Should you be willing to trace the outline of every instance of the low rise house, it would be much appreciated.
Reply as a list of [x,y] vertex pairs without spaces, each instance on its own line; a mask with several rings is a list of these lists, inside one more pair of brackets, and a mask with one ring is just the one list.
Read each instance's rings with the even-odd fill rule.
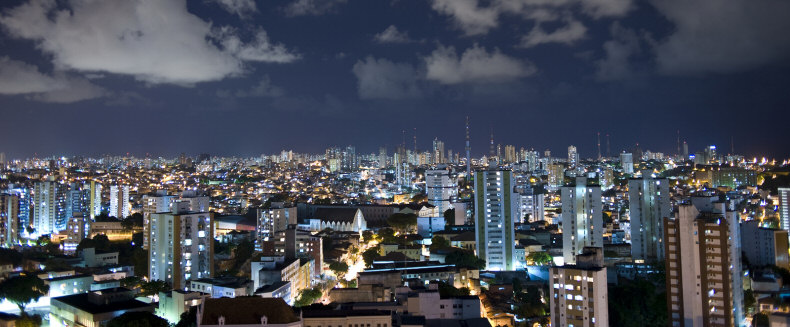
[[197,327],[217,327],[221,326],[226,327],[262,326],[273,327],[302,327],[302,322],[287,303],[281,299],[277,298],[246,297],[230,298],[207,299],[198,307],[197,314]]
[[147,311],[153,313],[154,308],[149,304],[136,300],[134,291],[124,288],[117,288],[53,298],[51,299],[50,314],[50,326],[74,326],[97,327],[103,326],[110,320],[127,312]]

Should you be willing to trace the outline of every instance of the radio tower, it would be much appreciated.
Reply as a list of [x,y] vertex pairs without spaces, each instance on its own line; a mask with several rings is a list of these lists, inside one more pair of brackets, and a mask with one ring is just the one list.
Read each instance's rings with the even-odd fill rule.
[[414,143],[414,149],[415,157],[417,154],[417,129],[415,126],[414,131],[413,141]]
[[493,127],[490,127],[490,155],[489,153],[490,158],[494,158],[496,154],[495,149],[494,140]]
[[677,156],[679,156],[681,155],[680,138],[680,133],[678,129],[677,132]]
[[471,178],[471,160],[470,133],[469,118],[467,115],[466,120],[466,148],[465,146],[466,154],[467,178]]
[[600,159],[602,158],[601,151],[600,132],[597,132],[597,142],[598,156],[598,160],[602,160]]

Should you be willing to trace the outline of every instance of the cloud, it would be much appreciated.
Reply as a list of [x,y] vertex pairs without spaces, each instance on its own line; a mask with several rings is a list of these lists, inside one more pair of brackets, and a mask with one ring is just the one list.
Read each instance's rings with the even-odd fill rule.
[[232,14],[238,15],[241,18],[247,18],[253,13],[257,12],[257,8],[254,0],[213,0],[225,10]]
[[411,40],[407,32],[403,32],[399,31],[395,25],[391,25],[383,31],[379,33],[374,36],[374,40],[379,43],[407,43],[414,42],[414,40]]
[[534,74],[536,70],[533,64],[526,60],[520,60],[503,54],[496,48],[490,53],[484,48],[475,44],[472,48],[467,49],[459,58],[454,47],[445,47],[440,45],[431,55],[425,58],[427,72],[426,79],[437,81],[442,84],[456,84],[470,82],[506,82]]
[[233,54],[240,59],[248,61],[266,62],[273,63],[289,63],[298,60],[301,56],[287,49],[284,45],[271,43],[266,32],[260,28],[256,33],[254,41],[247,43],[242,42],[235,29],[228,27],[224,27],[215,32],[224,48],[224,49]]
[[576,20],[570,19],[566,25],[548,33],[543,30],[539,23],[530,32],[530,33],[522,37],[520,45],[522,47],[527,48],[546,43],[557,43],[569,45],[585,37],[587,29],[582,23]]
[[[435,11],[451,17],[455,26],[463,31],[467,36],[487,34],[490,30],[499,26],[500,22],[500,16],[506,15],[515,16],[538,23],[546,21],[555,21],[568,15],[572,12],[578,12],[594,19],[613,17],[621,17],[633,9],[633,0],[499,0],[485,1],[486,5],[482,5],[483,1],[477,0],[432,0],[432,7]],[[576,22],[571,32],[578,33],[581,23]]]
[[248,90],[238,90],[234,92],[227,90],[221,90],[217,91],[217,96],[222,97],[278,97],[284,95],[284,89],[272,84],[268,75],[265,75],[259,82]]
[[338,6],[347,2],[347,0],[295,0],[284,8],[285,15],[293,17],[296,16],[303,16],[308,15],[317,16],[333,12]]
[[[188,85],[200,82],[214,81],[244,73],[244,61],[285,62],[288,57],[282,46],[269,43],[265,33],[259,32],[251,44],[241,44],[236,34],[213,32],[211,24],[189,13],[184,0],[158,1],[109,0],[103,1],[67,1],[68,8],[59,9],[54,0],[33,0],[6,11],[0,18],[0,22],[12,37],[33,40],[41,51],[51,56],[57,71],[73,70],[85,73],[110,73],[134,76],[138,80],[154,84],[165,83]],[[220,48],[216,44],[223,44],[229,48]],[[218,35],[227,39],[217,39]]]
[[714,0],[662,0],[650,2],[674,25],[674,32],[665,39],[658,42],[655,50],[659,71],[665,74],[726,73],[744,71],[769,64],[786,64],[790,58],[790,39],[786,36],[790,28],[790,2],[773,0],[731,0],[725,4]]
[[595,62],[596,70],[596,79],[603,81],[620,80],[629,78],[633,76],[633,70],[630,58],[641,51],[639,36],[632,30],[624,28],[618,23],[613,23],[610,29],[612,40],[606,41],[603,45],[605,56],[604,58]]
[[7,57],[0,57],[0,94],[9,95],[27,95],[30,99],[43,102],[68,103],[101,97],[107,94],[106,90],[91,83],[86,79],[79,77],[72,77],[62,73],[57,73],[53,76],[49,76],[40,72],[37,67],[20,61],[13,60]]
[[455,25],[462,30],[468,35],[477,35],[486,34],[489,30],[498,26],[498,17],[499,13],[497,9],[492,7],[486,8],[480,7],[477,0],[432,0],[432,8],[436,11],[452,17]]
[[358,82],[358,93],[361,99],[394,99],[415,98],[420,96],[420,92],[417,86],[417,73],[412,65],[404,63],[395,63],[386,59],[376,59],[369,56],[363,60],[360,60],[353,66],[352,71],[357,78]]

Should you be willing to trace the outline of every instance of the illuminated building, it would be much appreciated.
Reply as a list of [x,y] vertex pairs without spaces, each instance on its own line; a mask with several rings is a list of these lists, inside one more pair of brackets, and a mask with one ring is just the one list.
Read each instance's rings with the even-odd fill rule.
[[514,192],[514,182],[512,171],[506,170],[482,170],[475,173],[475,207],[477,256],[486,261],[486,270],[513,270],[515,245],[514,232],[514,210],[517,204],[516,194]]
[[741,326],[743,319],[743,281],[742,276],[739,216],[737,212],[727,211],[725,203],[713,202],[719,197],[692,197],[689,204],[679,205],[677,215],[674,219],[664,218],[666,281],[668,300],[669,326]]
[[607,270],[603,265],[603,257],[602,248],[584,248],[582,253],[574,258],[575,265],[555,266],[550,268],[549,278],[550,278],[549,293],[551,326],[563,327],[602,326],[609,326],[608,311]]
[[625,152],[620,154],[620,163],[622,168],[622,172],[625,174],[634,174],[634,166],[633,157],[632,153],[625,153]]
[[262,208],[257,210],[256,247],[257,251],[262,251],[262,244],[267,241],[271,241],[277,232],[285,231],[290,225],[295,225],[297,222],[297,207],[284,207],[282,203],[273,202],[270,208]]
[[634,260],[641,260],[645,262],[657,262],[663,259],[663,219],[671,216],[669,184],[668,180],[651,177],[650,171],[643,171],[641,179],[632,179],[628,180],[631,226],[631,252]]
[[48,180],[35,183],[33,199],[33,227],[37,235],[42,235],[55,233],[66,228],[66,189],[57,182],[51,176]]
[[450,171],[446,169],[437,169],[435,170],[425,170],[425,176],[426,192],[429,204],[436,206],[440,215],[451,208],[451,199],[457,196],[458,192],[456,178],[450,174]]
[[130,214],[131,205],[129,201],[129,185],[112,185],[110,188],[110,209],[109,216],[118,218],[119,219],[123,219],[129,216]]
[[205,212],[193,212],[188,210],[189,204],[185,202],[175,202],[172,207],[172,212],[166,213],[155,213],[150,215],[149,242],[149,279],[154,280],[162,280],[168,282],[176,289],[185,289],[189,280],[213,276],[214,240],[214,228],[213,213]]
[[789,232],[790,234],[790,187],[778,187],[779,202],[780,228]]
[[572,145],[568,147],[568,163],[571,168],[576,168],[576,167],[579,162],[579,156],[577,150],[578,149],[574,146]]
[[581,253],[584,247],[603,247],[603,230],[601,190],[599,185],[588,184],[587,177],[577,177],[574,183],[561,187],[562,217],[563,255],[565,264],[574,264],[577,255]]

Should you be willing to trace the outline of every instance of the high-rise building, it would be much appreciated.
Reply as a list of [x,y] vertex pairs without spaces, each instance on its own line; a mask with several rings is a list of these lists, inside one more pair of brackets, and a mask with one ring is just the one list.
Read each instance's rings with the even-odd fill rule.
[[568,147],[568,163],[571,168],[576,168],[576,167],[579,162],[579,158],[577,150],[575,146],[572,145]]
[[511,145],[505,145],[504,162],[507,163],[512,163],[517,162],[516,151],[515,146]]
[[715,202],[719,197],[692,197],[690,203],[679,205],[676,218],[664,218],[666,281],[668,300],[669,326],[741,326],[743,322],[743,278],[741,264],[740,227],[738,212],[726,211],[726,203]]
[[790,259],[788,256],[788,233],[786,230],[761,227],[759,220],[752,220],[741,223],[741,240],[743,252],[749,263],[755,266],[776,266],[787,269],[790,268]]
[[633,174],[634,172],[633,155],[630,153],[625,153],[625,152],[620,154],[620,163],[622,168],[622,172],[625,174]]
[[446,158],[444,157],[445,153],[445,144],[437,138],[435,138],[433,142],[433,153],[432,151],[433,164],[437,164],[446,163]]
[[433,170],[425,170],[426,191],[428,202],[436,207],[440,215],[441,215],[447,210],[451,209],[451,199],[457,196],[458,190],[457,179],[451,175],[450,171],[446,169],[437,169]]
[[283,203],[273,202],[270,208],[262,208],[257,210],[256,247],[257,251],[262,251],[264,242],[272,241],[276,233],[284,231],[289,228],[289,226],[297,224],[297,211],[296,207],[285,207]]
[[588,248],[583,249],[582,253],[576,256],[575,265],[555,266],[550,269],[550,292],[549,296],[550,306],[551,325],[561,327],[580,326],[609,326],[608,311],[607,270],[603,265],[603,257],[602,248]]
[[382,169],[388,168],[387,167],[387,159],[388,157],[387,152],[387,148],[385,147],[380,147],[379,151],[378,162],[378,167]]
[[548,182],[549,186],[556,190],[556,188],[562,186],[564,183],[565,165],[557,163],[555,164],[547,164],[548,178]]
[[101,214],[102,208],[102,184],[95,181],[90,181],[89,188],[90,197],[89,202],[89,218],[93,219],[97,216]]
[[34,205],[33,210],[33,227],[37,235],[42,235],[55,233],[66,228],[66,222],[67,218],[66,209],[66,188],[55,181],[54,177],[50,177],[45,181],[36,182],[34,188],[33,201]]
[[631,226],[631,250],[633,259],[638,261],[654,263],[663,259],[663,222],[665,217],[671,217],[669,183],[667,179],[657,178],[652,177],[649,171],[642,171],[642,178],[629,180],[628,184]]
[[29,189],[25,188],[17,188],[10,185],[8,191],[0,197],[1,204],[0,215],[3,219],[0,223],[5,223],[4,232],[4,243],[9,246],[14,244],[18,244],[21,236],[28,234],[27,230],[31,225],[31,197]]
[[142,196],[143,212],[143,234],[144,238],[143,245],[145,249],[149,248],[148,232],[150,225],[150,215],[156,213],[163,213],[170,212],[173,204],[177,201],[187,204],[187,210],[194,212],[209,212],[209,197],[199,194],[194,191],[185,191],[178,195],[168,195],[167,192],[162,190],[152,194],[147,194]]
[[341,164],[341,170],[344,171],[349,172],[357,170],[358,166],[358,162],[355,147],[349,145],[344,149],[342,153]]
[[476,172],[474,184],[476,231],[477,256],[486,261],[486,270],[497,270],[501,271],[514,269],[514,254],[515,249],[514,228],[514,210],[517,203],[514,191],[514,182],[512,171],[506,170],[485,170]]
[[0,245],[11,246],[17,243],[19,236],[19,221],[18,217],[19,211],[19,201],[18,196],[5,193],[0,193]]
[[780,228],[790,233],[790,187],[779,187],[778,192],[780,204],[779,203]]
[[110,188],[110,209],[109,216],[118,218],[119,219],[124,219],[130,215],[131,205],[129,199],[129,185],[112,185]]
[[563,255],[566,264],[574,264],[576,257],[584,247],[603,247],[603,228],[601,190],[600,185],[588,184],[589,180],[585,177],[576,177],[574,182],[561,188],[562,217]]
[[77,212],[69,218],[66,229],[67,235],[66,239],[62,243],[64,252],[68,253],[72,253],[76,252],[77,247],[81,241],[89,236],[91,219],[82,213]]
[[527,186],[518,188],[518,195],[517,193],[518,203],[516,217],[520,223],[529,222],[541,221],[545,219],[544,200],[544,190],[542,186],[525,185]]
[[312,276],[318,276],[322,274],[323,254],[322,238],[318,235],[314,235],[309,231],[301,230],[297,229],[295,225],[291,225],[287,229],[276,232],[274,243],[275,254],[279,256],[285,256],[286,260],[299,258],[306,259],[310,259],[314,260]]
[[149,240],[150,244],[149,257],[149,279],[154,280],[162,280],[167,282],[176,289],[185,290],[189,280],[213,276],[214,238],[214,228],[213,213],[188,211],[189,203],[185,202],[174,202],[172,208],[172,212],[150,214]]

